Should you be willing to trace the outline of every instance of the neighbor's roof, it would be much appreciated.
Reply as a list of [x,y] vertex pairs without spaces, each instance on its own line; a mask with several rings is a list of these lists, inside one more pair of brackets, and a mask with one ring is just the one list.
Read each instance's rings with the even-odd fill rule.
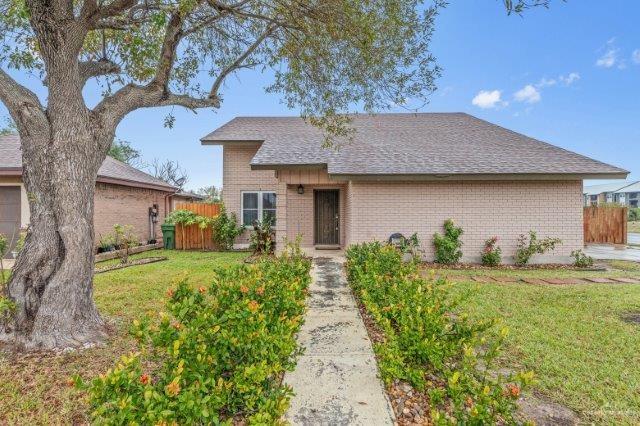
[[[101,182],[117,184],[136,187],[141,187],[160,190],[169,192],[173,192],[177,189],[169,184],[129,165],[107,156],[105,159],[98,172],[97,182]],[[22,160],[19,136],[11,134],[0,136],[0,175],[22,175]]]
[[300,117],[237,117],[203,138],[202,144],[237,144],[263,142],[251,162],[253,168],[276,168],[311,165],[326,166],[329,174],[354,176],[371,175],[432,175],[438,177],[462,175],[521,175],[525,174],[570,175],[595,178],[599,177],[626,178],[627,171],[534,139],[463,113],[406,113],[398,114],[354,115],[352,125],[355,130],[353,140],[340,143],[337,149],[322,148],[323,138],[322,131],[306,123]]
[[603,193],[617,192],[617,191],[627,187],[638,182],[631,182],[624,181],[620,182],[594,185],[584,186],[583,193],[586,195],[595,195]]
[[614,191],[617,193],[640,192],[640,181],[636,181],[638,182],[632,183],[629,185],[619,189],[620,190]]

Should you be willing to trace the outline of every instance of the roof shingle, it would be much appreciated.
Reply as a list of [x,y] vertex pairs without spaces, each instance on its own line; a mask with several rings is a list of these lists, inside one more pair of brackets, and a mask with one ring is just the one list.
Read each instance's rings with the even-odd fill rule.
[[[101,166],[98,172],[98,180],[102,179],[119,181],[122,183],[130,183],[134,186],[147,186],[156,187],[173,193],[177,188],[159,179],[111,157],[107,156]],[[11,134],[9,135],[0,135],[0,170],[15,171],[13,170],[21,171],[22,167],[22,159],[19,136]]]
[[353,140],[339,144],[338,148],[322,149],[323,136],[322,131],[306,123],[300,117],[237,117],[203,138],[203,144],[229,143],[264,141],[251,163],[256,168],[319,164],[326,165],[329,175],[464,175],[543,174],[624,177],[627,171],[537,140],[463,113],[397,114],[355,115],[352,122],[355,133]]

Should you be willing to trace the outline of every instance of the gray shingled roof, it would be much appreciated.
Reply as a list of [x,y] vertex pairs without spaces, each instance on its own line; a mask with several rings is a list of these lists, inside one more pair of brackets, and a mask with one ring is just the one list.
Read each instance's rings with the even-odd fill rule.
[[[123,184],[129,184],[132,186],[152,186],[172,192],[178,189],[163,181],[137,169],[129,165],[107,156],[105,159],[98,172],[98,180],[115,180]],[[22,167],[22,160],[19,136],[11,134],[0,136],[0,171],[21,171]]]
[[633,183],[619,189],[620,190],[614,191],[617,193],[639,192],[640,192],[640,181],[637,182]]
[[406,113],[399,114],[355,115],[352,124],[356,131],[354,140],[340,144],[338,150],[322,148],[323,136],[320,130],[306,123],[298,117],[237,117],[203,138],[203,144],[235,143],[264,141],[251,163],[254,168],[262,168],[317,164],[326,165],[329,174],[340,175],[424,175],[563,174],[590,176],[624,177],[627,171],[537,140],[463,113]]
[[584,186],[583,193],[587,195],[597,195],[603,193],[611,192],[615,192],[635,183],[636,182],[632,182],[622,181],[623,182],[618,182],[602,184],[586,186]]

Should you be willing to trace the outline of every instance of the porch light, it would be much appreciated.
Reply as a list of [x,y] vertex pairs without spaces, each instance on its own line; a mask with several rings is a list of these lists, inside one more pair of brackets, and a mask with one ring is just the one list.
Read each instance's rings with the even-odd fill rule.
[[297,188],[297,193],[301,195],[304,194],[304,188],[302,184],[300,184]]

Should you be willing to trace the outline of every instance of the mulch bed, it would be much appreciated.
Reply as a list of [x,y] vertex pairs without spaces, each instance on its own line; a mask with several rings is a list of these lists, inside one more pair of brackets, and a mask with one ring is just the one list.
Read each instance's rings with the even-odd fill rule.
[[595,266],[587,268],[582,268],[571,265],[559,264],[534,264],[521,266],[505,264],[494,266],[485,266],[480,264],[468,263],[459,263],[451,265],[429,262],[423,262],[422,267],[428,270],[432,269],[436,270],[440,269],[455,270],[475,270],[502,271],[500,270],[510,271],[545,270],[560,270],[583,271],[607,271],[606,267],[602,266]]
[[169,259],[166,257],[147,257],[149,258],[136,259],[125,264],[121,263],[102,268],[97,268],[94,270],[94,274],[97,274],[125,268],[133,266],[136,266],[153,263]]

